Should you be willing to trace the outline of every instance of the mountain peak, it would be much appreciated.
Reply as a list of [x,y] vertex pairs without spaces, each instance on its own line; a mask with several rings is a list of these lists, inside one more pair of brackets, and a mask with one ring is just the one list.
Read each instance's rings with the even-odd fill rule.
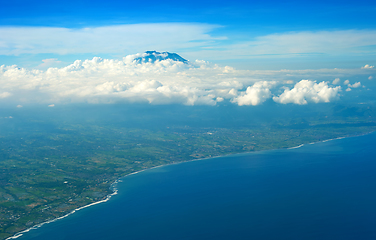
[[139,63],[145,63],[149,62],[153,63],[156,61],[169,60],[177,61],[181,62],[186,63],[189,61],[183,58],[179,55],[175,53],[164,52],[150,51],[146,51],[143,55],[143,56],[135,58],[134,60]]

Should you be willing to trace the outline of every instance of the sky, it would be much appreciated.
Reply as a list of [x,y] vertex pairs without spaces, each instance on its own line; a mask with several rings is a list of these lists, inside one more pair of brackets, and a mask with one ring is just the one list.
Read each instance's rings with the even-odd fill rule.
[[[5,104],[15,104],[22,107],[30,103],[41,103],[51,107],[61,103],[82,102],[94,103],[133,102],[145,102],[155,104],[179,103],[187,105],[205,104],[214,105],[226,101],[243,106],[259,105],[268,100],[283,104],[305,104],[337,101],[347,96],[372,95],[375,78],[376,52],[376,1],[176,1],[34,1],[16,0],[3,2],[0,11],[0,103]],[[134,64],[130,60],[149,50],[174,52],[189,60],[190,64],[183,64],[167,60],[153,64]]]

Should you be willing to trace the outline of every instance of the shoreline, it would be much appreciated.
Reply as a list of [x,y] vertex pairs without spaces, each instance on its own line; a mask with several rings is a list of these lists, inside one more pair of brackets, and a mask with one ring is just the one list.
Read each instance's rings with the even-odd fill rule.
[[370,134],[376,131],[371,131],[358,135],[341,137],[329,139],[324,140],[315,142],[300,144],[300,145],[288,148],[273,149],[254,151],[250,151],[242,153],[231,153],[218,156],[214,156],[196,159],[193,159],[185,161],[171,163],[155,166],[150,168],[146,168],[138,171],[127,174],[119,178],[110,184],[110,189],[114,192],[108,195],[107,195],[105,199],[85,205],[76,209],[75,209],[68,213],[60,217],[44,222],[38,224],[27,229],[17,233],[5,239],[5,240],[16,239],[20,237],[25,233],[39,228],[46,224],[54,222],[60,220],[69,216],[82,209],[87,208],[91,206],[106,202],[110,200],[112,196],[118,195],[118,190],[116,187],[117,183],[122,182],[122,179],[128,176],[132,175],[137,174],[144,171],[171,165],[184,163],[189,162],[198,161],[216,158],[230,156],[228,155],[246,154],[265,151],[278,150],[284,149],[289,150],[297,149],[303,147],[304,145],[308,145],[320,143],[324,143],[330,141],[343,139],[345,138],[358,137]]
[[91,206],[106,202],[110,200],[112,196],[117,195],[118,191],[116,187],[116,184],[122,180],[118,179],[111,183],[110,188],[113,186],[114,186],[113,191],[114,192],[108,195],[107,195],[105,199],[86,205],[83,206],[73,210],[70,212],[60,217],[44,222],[41,223],[22,231],[17,233],[14,235],[5,239],[5,240],[12,239],[16,239],[20,237],[25,233],[29,232],[29,231],[37,229],[41,227],[46,224],[54,222],[58,220],[60,220],[69,216],[73,214],[78,211]]
[[287,150],[296,149],[302,147],[306,145],[310,145],[320,143],[324,143],[329,141],[338,140],[346,138],[355,137],[366,135],[371,133],[374,131],[370,132],[364,134],[352,136],[345,137],[341,137],[330,139],[320,141],[316,142],[314,142],[303,144],[298,145],[298,146],[287,148]]

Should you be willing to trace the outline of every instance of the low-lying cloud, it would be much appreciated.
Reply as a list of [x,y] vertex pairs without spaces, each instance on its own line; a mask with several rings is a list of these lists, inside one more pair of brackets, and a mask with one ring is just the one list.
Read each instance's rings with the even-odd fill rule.
[[[168,104],[175,103],[189,105],[215,105],[219,102],[226,101],[239,105],[258,105],[270,99],[278,103],[306,104],[311,103],[330,102],[339,98],[341,90],[340,86],[331,85],[328,81],[301,80],[296,78],[310,74],[314,70],[303,70],[259,71],[237,70],[228,66],[223,67],[203,61],[198,60],[187,63],[170,60],[142,63],[137,63],[134,59],[143,55],[141,54],[127,56],[120,60],[95,58],[83,61],[78,60],[67,66],[60,68],[50,68],[45,71],[34,69],[30,70],[13,66],[0,66],[0,102],[9,101],[24,105],[28,103],[43,103],[52,107],[59,103],[75,103],[79,102],[94,103],[140,102],[154,104]],[[329,70],[317,70],[318,75],[328,74]],[[340,74],[341,70],[335,69],[335,74]],[[356,83],[350,86],[354,88],[360,84]],[[295,80],[290,79],[295,75]],[[291,89],[291,83],[295,85]],[[331,77],[327,79],[332,81]]]
[[361,69],[371,69],[375,67],[368,64],[364,65],[366,66],[361,67]]
[[295,84],[294,88],[290,89],[286,89],[280,96],[273,97],[273,101],[284,104],[291,103],[302,105],[311,102],[316,103],[325,102],[329,102],[339,97],[339,91],[341,90],[341,86],[332,87],[328,86],[328,82],[323,82],[317,83],[314,81],[306,80],[302,80],[296,84]]
[[236,103],[240,106],[245,105],[254,105],[252,106],[258,105],[262,103],[271,97],[271,93],[270,88],[277,83],[275,82],[259,81],[261,82],[257,82],[253,85],[248,87],[247,88],[245,92],[241,92],[239,96],[232,99],[232,103]]

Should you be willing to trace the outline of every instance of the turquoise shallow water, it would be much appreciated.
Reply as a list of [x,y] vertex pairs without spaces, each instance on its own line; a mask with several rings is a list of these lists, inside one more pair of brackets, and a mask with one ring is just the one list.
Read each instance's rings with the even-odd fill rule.
[[160,167],[125,177],[117,186],[119,194],[112,197],[110,201],[83,209],[65,218],[26,233],[18,239],[22,240],[67,239],[71,240],[96,239],[175,239],[308,239],[376,239],[376,133],[363,136],[336,140],[308,145],[295,149],[277,150],[227,156]]

